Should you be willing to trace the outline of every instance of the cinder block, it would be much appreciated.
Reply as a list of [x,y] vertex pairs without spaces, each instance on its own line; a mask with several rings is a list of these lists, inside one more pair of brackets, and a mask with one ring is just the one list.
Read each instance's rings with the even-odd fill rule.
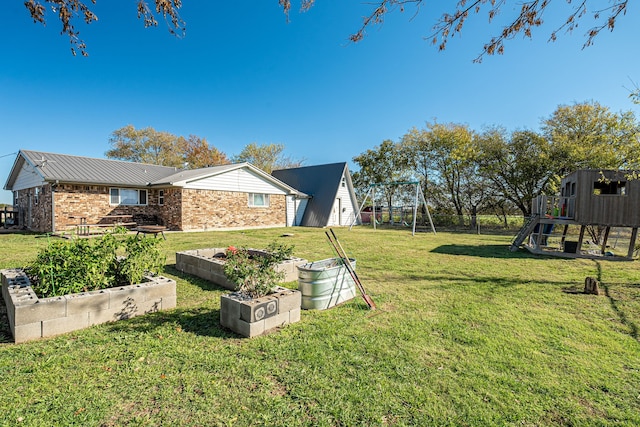
[[38,299],[34,303],[28,304],[22,304],[18,305],[16,302],[14,321],[16,326],[54,319],[61,318],[66,316],[66,299],[63,297],[54,297],[50,298]]
[[89,327],[89,317],[88,313],[81,313],[75,315],[42,321],[42,337],[48,337],[65,333],[84,328]]
[[202,256],[199,256],[195,257],[197,261],[197,268],[206,272],[210,271],[211,269],[211,265],[212,263],[210,259]]
[[109,308],[110,300],[110,294],[105,290],[100,290],[96,291],[92,291],[84,293],[69,295],[65,296],[67,303],[67,315],[70,316],[82,313],[105,310]]
[[109,307],[113,309],[117,309],[122,307],[128,304],[145,301],[144,300],[143,292],[141,292],[142,284],[136,284],[132,285],[129,285],[116,288],[107,289],[110,295],[110,303]]
[[110,308],[109,309],[97,311],[89,312],[88,315],[88,325],[90,326],[120,320],[116,314],[118,311]]
[[155,300],[159,298],[163,298],[169,296],[176,296],[176,282],[172,280],[155,280],[152,282],[147,282],[142,284],[143,286],[145,296],[145,300]]
[[278,315],[268,318],[264,319],[264,327],[265,331],[288,324],[290,320],[290,314],[287,310],[287,312],[276,314]]
[[154,313],[160,311],[162,304],[162,298],[154,300],[150,300],[142,302],[138,305],[139,313],[136,313],[136,315]]
[[246,322],[240,319],[236,319],[236,325],[234,331],[238,333],[243,336],[251,338],[262,334],[266,331],[265,325],[265,321],[251,322]]
[[14,343],[20,343],[37,339],[42,338],[42,322],[35,322],[33,323],[15,326],[11,324],[12,327],[11,330],[14,337]]
[[222,326],[227,328],[231,328],[235,325],[235,321],[240,319],[240,303],[229,295],[225,295],[227,294],[221,296],[220,322]]
[[278,315],[278,298],[270,296],[266,296],[264,297],[242,302],[240,310],[240,319],[249,322],[254,322]]
[[279,313],[291,311],[293,309],[301,307],[301,292],[280,287],[278,287],[276,294],[273,295],[278,297],[279,303]]
[[177,305],[177,298],[174,294],[174,296],[166,296],[162,297],[161,304],[161,308],[162,310],[175,308]]
[[301,320],[301,308],[295,308],[297,309],[292,309],[289,313],[289,323],[295,323]]

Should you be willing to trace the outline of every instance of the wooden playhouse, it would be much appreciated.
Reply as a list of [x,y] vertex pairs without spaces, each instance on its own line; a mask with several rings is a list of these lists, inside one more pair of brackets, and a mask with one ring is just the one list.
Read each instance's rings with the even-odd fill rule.
[[[560,196],[539,196],[532,201],[532,213],[512,243],[510,249],[515,252],[521,245],[532,253],[553,255],[574,258],[594,258],[607,257],[613,259],[633,259],[638,228],[640,224],[640,180],[630,171],[584,169],[576,171],[562,179]],[[622,255],[614,255],[607,247],[612,227],[620,233],[622,228],[629,243],[626,253]],[[585,232],[588,226],[602,227],[604,231],[597,249],[584,249],[585,239]],[[572,226],[579,228],[577,239],[569,231]]]

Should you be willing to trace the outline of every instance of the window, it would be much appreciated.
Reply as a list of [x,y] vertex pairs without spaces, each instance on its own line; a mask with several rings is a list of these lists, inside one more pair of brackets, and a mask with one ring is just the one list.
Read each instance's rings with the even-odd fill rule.
[[35,206],[36,205],[38,205],[40,196],[40,187],[35,187],[34,190],[34,198],[33,198]]
[[158,204],[160,205],[164,205],[164,190],[159,190],[158,200]]
[[342,187],[346,187],[346,178],[344,175],[341,180],[341,185]]
[[147,205],[147,190],[124,189],[120,188],[110,188],[110,204],[115,205]]
[[255,193],[249,193],[249,198],[248,205],[251,207],[268,207],[269,205],[269,195],[267,194]]
[[608,181],[610,182],[602,181],[595,181],[593,188],[593,195],[619,195],[623,196],[626,195],[626,182],[622,181]]

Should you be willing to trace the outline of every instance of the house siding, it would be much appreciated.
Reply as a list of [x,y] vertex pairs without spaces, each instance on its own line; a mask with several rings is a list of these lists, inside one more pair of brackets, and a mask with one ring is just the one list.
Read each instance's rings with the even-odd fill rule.
[[253,172],[245,169],[238,169],[214,176],[187,183],[184,188],[191,189],[197,189],[236,192],[251,192],[256,193],[279,194],[285,195],[284,191]]
[[196,189],[182,189],[182,207],[181,230],[205,230],[223,228],[277,227],[286,226],[286,206],[285,195],[270,194],[270,203],[268,207],[248,207],[248,193]]
[[25,190],[41,186],[45,183],[41,176],[37,173],[33,166],[23,161],[20,171],[12,187],[14,191],[15,190]]

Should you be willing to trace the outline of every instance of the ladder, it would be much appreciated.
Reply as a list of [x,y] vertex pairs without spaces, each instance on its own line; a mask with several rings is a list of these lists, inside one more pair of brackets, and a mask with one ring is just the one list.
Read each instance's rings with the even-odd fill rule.
[[523,226],[512,242],[510,247],[510,251],[513,252],[517,251],[519,247],[530,233],[534,230],[535,226],[539,223],[540,215],[536,213],[530,216],[525,222]]

